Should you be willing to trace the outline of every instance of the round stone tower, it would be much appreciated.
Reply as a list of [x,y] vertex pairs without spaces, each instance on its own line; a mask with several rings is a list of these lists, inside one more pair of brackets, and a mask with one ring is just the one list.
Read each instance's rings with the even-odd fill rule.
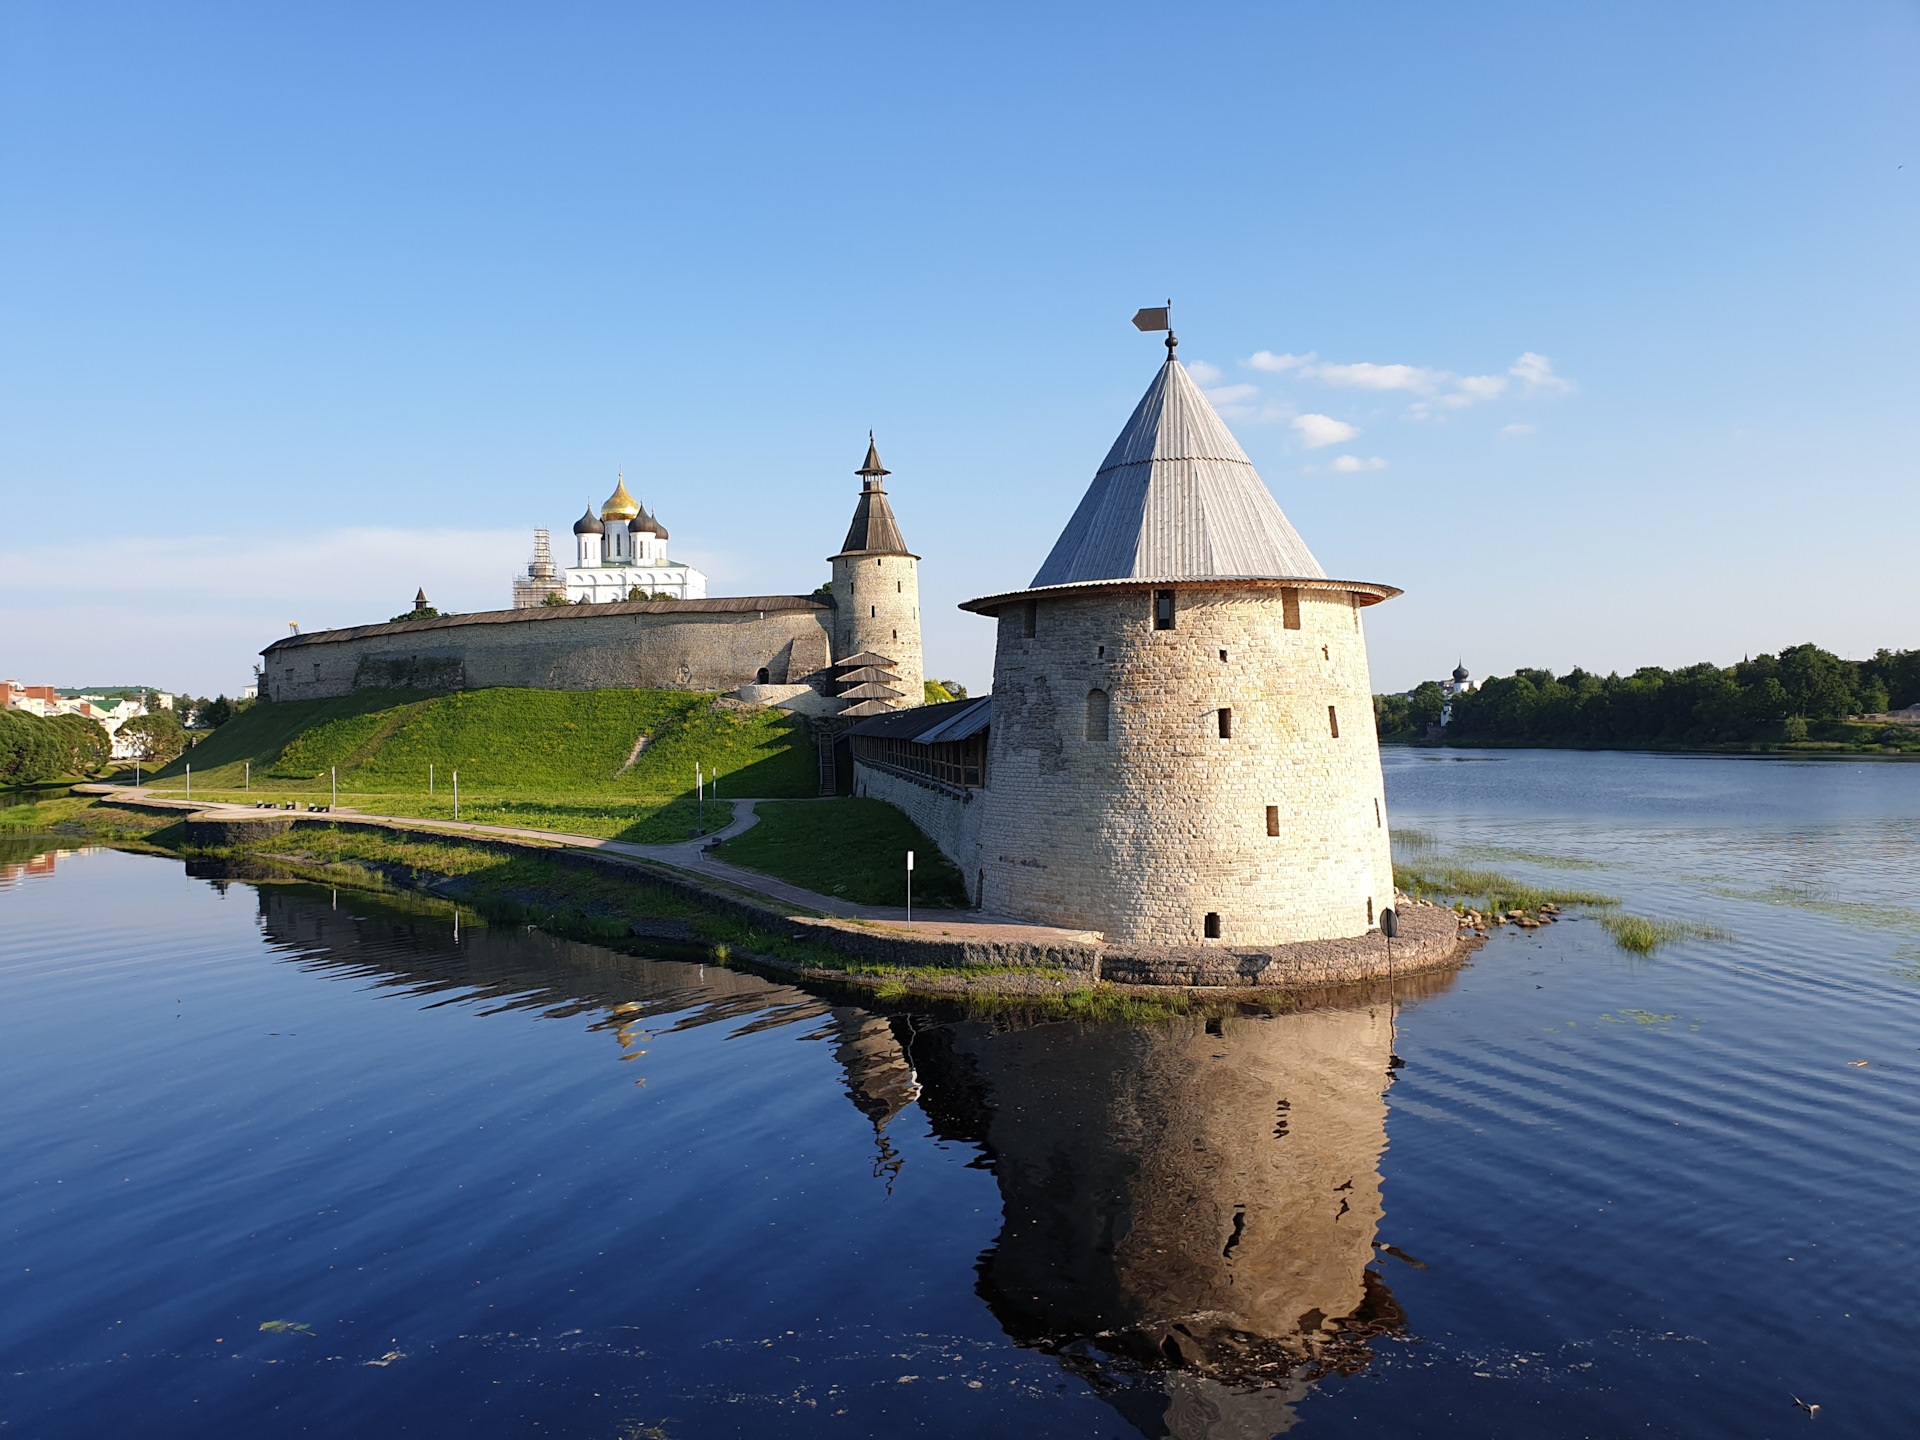
[[863,478],[863,489],[841,552],[830,558],[835,606],[833,657],[836,663],[863,654],[884,658],[899,684],[883,687],[900,691],[898,698],[874,696],[896,709],[921,705],[925,693],[917,582],[918,557],[907,550],[882,482],[886,475],[871,437],[865,463],[855,473]]
[[1361,609],[1401,593],[1388,585],[1328,579],[1229,431],[1170,353],[1029,589],[966,603],[963,608],[998,618],[988,778],[980,902],[984,908],[1040,922],[1096,930],[1121,943],[1268,945],[1362,935],[1393,900],[1392,870]]

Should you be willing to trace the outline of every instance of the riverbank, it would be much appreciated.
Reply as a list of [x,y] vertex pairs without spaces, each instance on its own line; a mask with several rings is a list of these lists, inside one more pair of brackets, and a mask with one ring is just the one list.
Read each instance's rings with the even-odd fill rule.
[[[579,939],[636,939],[695,947],[709,959],[868,990],[885,999],[909,994],[975,1005],[1041,1005],[1064,1014],[1187,1013],[1197,1006],[1281,1003],[1292,993],[1357,984],[1454,967],[1468,935],[1451,909],[1409,901],[1403,904],[1401,935],[1391,946],[1380,934],[1286,946],[1127,947],[1106,944],[1102,936],[962,910],[920,912],[912,921],[890,908],[850,904],[715,860],[706,841],[652,847],[590,837],[395,817],[317,815],[229,806],[202,806],[118,787],[82,786],[49,817],[50,828],[116,846],[182,855],[205,878],[309,880],[370,890],[402,891],[471,908],[478,919],[530,924]],[[740,801],[731,834],[752,826],[754,801]]]

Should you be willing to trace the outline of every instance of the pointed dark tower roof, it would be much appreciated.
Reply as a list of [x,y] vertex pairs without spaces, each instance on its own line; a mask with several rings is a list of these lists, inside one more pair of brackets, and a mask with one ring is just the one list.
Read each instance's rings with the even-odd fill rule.
[[421,609],[428,608],[428,601],[424,594],[424,588],[422,587],[417,590],[415,605],[415,609]]
[[881,478],[891,473],[882,466],[871,432],[866,462],[854,473],[863,477],[863,489],[841,552],[910,555],[887,497]]

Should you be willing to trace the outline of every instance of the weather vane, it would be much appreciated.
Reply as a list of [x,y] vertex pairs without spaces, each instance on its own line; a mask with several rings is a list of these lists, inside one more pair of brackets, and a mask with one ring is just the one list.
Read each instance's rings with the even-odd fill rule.
[[1177,338],[1171,328],[1171,299],[1162,307],[1143,308],[1137,311],[1132,322],[1138,330],[1145,332],[1166,331],[1168,337],[1165,344],[1171,360],[1177,345]]

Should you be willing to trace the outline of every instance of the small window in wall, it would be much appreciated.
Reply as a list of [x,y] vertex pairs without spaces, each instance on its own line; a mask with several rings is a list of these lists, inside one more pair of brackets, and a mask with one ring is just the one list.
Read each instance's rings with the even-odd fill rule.
[[1383,828],[1383,821],[1381,808],[1379,799],[1376,797],[1373,802],[1376,813],[1376,828]]
[[1110,737],[1110,716],[1111,704],[1108,692],[1097,688],[1089,691],[1086,702],[1086,714],[1085,737],[1089,742],[1107,742]]
[[894,641],[898,641],[899,637],[897,629],[892,631],[892,638]]
[[1037,631],[1037,601],[1029,601],[1024,604],[1023,617],[1023,638],[1035,638]]
[[1219,739],[1228,740],[1232,739],[1232,712],[1230,708],[1224,707],[1217,710],[1217,719]]
[[1154,626],[1155,630],[1170,631],[1175,629],[1175,592],[1171,590],[1159,590],[1154,592]]
[[1323,645],[1323,660],[1330,660],[1330,647]]
[[1221,935],[1221,919],[1219,914],[1215,912],[1209,912],[1204,916],[1203,930],[1204,937],[1210,939],[1219,939]]
[[1285,629],[1297,630],[1301,628],[1299,592],[1297,588],[1282,588],[1283,616],[1283,625]]
[[1266,834],[1270,837],[1277,837],[1280,833],[1280,821],[1279,806],[1270,804],[1266,809]]
[[1339,727],[1336,707],[1330,704],[1328,709],[1331,734],[1332,738],[1339,738]]
[[870,618],[877,618],[877,606],[870,606]]
[[896,593],[903,593],[903,581],[896,581]]
[[756,684],[762,685],[766,685],[770,683],[770,671],[765,667],[760,667],[756,673]]
[[1218,653],[1219,660],[1223,663],[1228,662],[1228,651],[1222,648]]
[[1106,648],[1104,645],[1097,647],[1097,658],[1104,658],[1106,652]]
[[1367,901],[1367,922],[1370,927],[1374,923],[1373,902],[1370,896]]

